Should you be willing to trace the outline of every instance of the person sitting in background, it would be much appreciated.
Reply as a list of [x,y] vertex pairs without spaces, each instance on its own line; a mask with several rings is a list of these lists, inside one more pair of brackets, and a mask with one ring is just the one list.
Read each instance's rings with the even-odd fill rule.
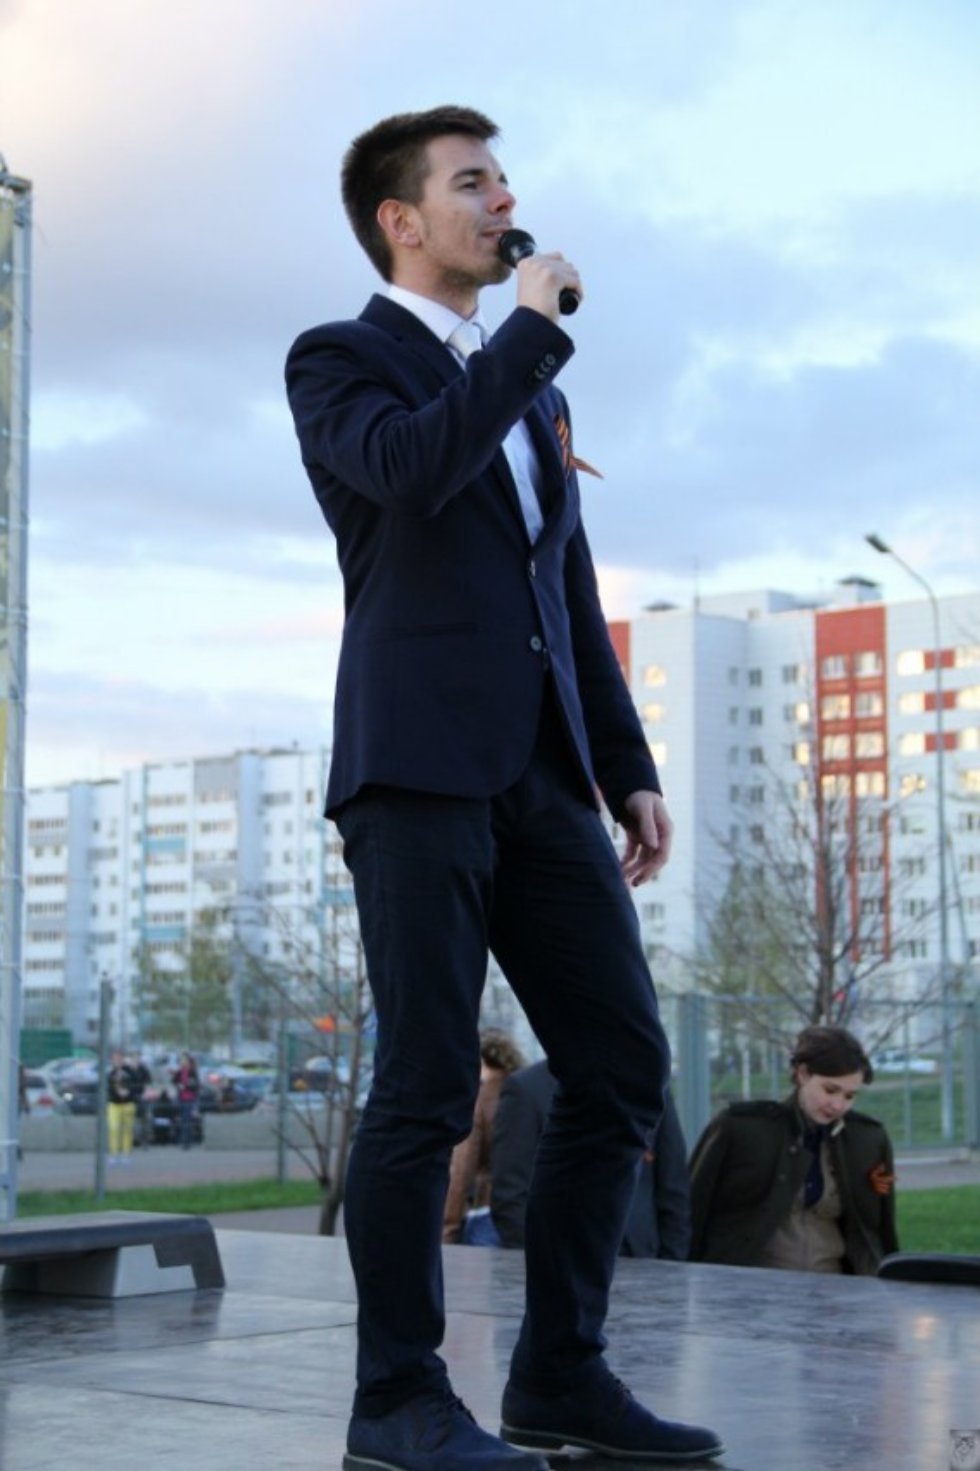
[[[514,1073],[503,1082],[494,1126],[491,1153],[491,1217],[501,1245],[508,1248],[523,1248],[526,1204],[538,1141],[543,1134],[557,1085],[544,1060]],[[667,1092],[665,1110],[651,1148],[646,1151],[638,1168],[637,1181],[619,1254],[626,1256],[687,1260],[690,1235],[690,1215],[686,1144],[673,1100]]]
[[491,1138],[502,1087],[507,1077],[524,1066],[524,1058],[512,1040],[502,1031],[488,1030],[480,1035],[481,1071],[472,1132],[452,1150],[449,1184],[444,1215],[443,1242],[482,1245],[496,1245],[488,1210],[491,1198]]
[[874,1079],[871,1064],[858,1040],[842,1026],[809,1026],[799,1034],[791,1059],[792,1092],[783,1100],[732,1103],[709,1124],[692,1154],[692,1261],[874,1276],[882,1256],[899,1249],[895,1226],[893,1149],[885,1129],[875,1118],[852,1110],[860,1088]]

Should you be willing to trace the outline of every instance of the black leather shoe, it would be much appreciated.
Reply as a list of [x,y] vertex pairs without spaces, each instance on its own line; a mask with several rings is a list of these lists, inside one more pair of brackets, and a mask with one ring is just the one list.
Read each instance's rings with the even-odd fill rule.
[[556,1450],[566,1446],[584,1448],[614,1459],[641,1461],[651,1459],[667,1462],[699,1461],[721,1455],[725,1448],[715,1433],[707,1429],[659,1419],[635,1400],[629,1390],[602,1364],[596,1364],[574,1390],[557,1396],[528,1393],[508,1382],[503,1395],[501,1438],[517,1445],[542,1450]]

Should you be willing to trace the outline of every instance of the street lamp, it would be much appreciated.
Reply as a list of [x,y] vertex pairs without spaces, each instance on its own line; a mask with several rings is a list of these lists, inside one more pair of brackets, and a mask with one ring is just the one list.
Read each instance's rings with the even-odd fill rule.
[[939,604],[930,583],[901,557],[877,534],[867,534],[865,540],[879,553],[890,556],[925,590],[932,610],[936,700],[936,766],[940,961],[940,985],[942,1024],[942,1065],[941,1098],[942,1134],[944,1142],[951,1142],[954,1136],[954,1071],[951,982],[950,974],[947,893],[947,853],[945,795],[945,748],[943,715],[942,650]]

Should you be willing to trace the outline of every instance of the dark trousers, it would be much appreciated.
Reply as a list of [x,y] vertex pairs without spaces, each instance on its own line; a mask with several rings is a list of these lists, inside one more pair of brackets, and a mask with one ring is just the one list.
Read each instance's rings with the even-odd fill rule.
[[353,880],[378,1023],[375,1081],[352,1149],[345,1200],[345,1228],[359,1297],[356,1414],[380,1414],[447,1379],[438,1350],[445,1329],[441,1237],[451,1149],[471,1130],[479,1075],[479,1005],[491,950],[524,1008],[560,1086],[538,1153],[526,1221],[527,1296],[525,1317],[511,1367],[513,1380],[527,1389],[559,1387],[603,1350],[608,1295],[640,1154],[662,1111],[670,1058],[632,904],[614,849],[597,813],[583,800],[549,701],[533,757],[522,779],[500,797],[474,801],[375,787],[345,805],[337,818]]

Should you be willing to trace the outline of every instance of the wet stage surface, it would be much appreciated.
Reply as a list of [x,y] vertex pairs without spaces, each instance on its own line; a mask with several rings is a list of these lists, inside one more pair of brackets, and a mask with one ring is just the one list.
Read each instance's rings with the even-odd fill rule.
[[[210,1471],[339,1471],[352,1388],[354,1295],[343,1241],[242,1231],[218,1231],[226,1290],[177,1292],[112,1302],[8,1295],[0,1300],[0,1465],[3,1471],[47,1471],[64,1466],[113,1471],[163,1471],[199,1466]],[[663,1415],[710,1425],[726,1441],[727,1453],[710,1464],[730,1471],[947,1470],[950,1429],[980,1427],[980,1290],[624,1259],[620,1264],[609,1322],[609,1363],[651,1407]],[[495,1430],[506,1368],[520,1314],[523,1272],[521,1254],[471,1248],[445,1249],[449,1318],[445,1348],[456,1389],[485,1426]],[[591,1471],[626,1465],[588,1456],[560,1457],[552,1465]]]

